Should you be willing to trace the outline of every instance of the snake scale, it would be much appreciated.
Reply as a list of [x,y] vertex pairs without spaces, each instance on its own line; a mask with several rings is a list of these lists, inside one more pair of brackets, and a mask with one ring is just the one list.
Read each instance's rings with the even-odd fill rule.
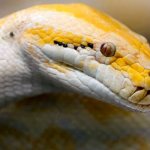
[[[150,47],[146,39],[142,36],[130,30],[129,28],[103,13],[83,4],[53,4],[36,6],[17,12],[5,17],[0,20],[0,104],[1,108],[0,119],[0,149],[28,149],[73,150],[77,149],[82,150],[102,150],[113,149],[146,150],[150,149],[150,136],[149,123],[150,125],[149,113],[141,113],[149,111],[150,103]],[[34,98],[28,98],[48,93],[52,93]]]

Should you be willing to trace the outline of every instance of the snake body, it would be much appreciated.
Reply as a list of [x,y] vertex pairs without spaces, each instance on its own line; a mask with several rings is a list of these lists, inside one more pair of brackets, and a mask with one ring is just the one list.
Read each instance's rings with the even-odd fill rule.
[[[90,7],[83,4],[55,4],[51,5],[44,5],[36,6],[17,12],[5,17],[0,20],[0,106],[8,105],[0,109],[0,149],[8,149],[63,150],[108,150],[112,149],[117,150],[123,149],[130,150],[149,150],[150,146],[149,113],[142,113],[129,111],[123,108],[146,112],[149,111],[150,98],[149,94],[150,84],[149,70],[150,48],[148,43],[145,38],[139,35],[117,21],[101,12],[99,12]],[[37,97],[16,102],[14,101],[39,95],[46,93],[51,93],[50,95]],[[113,53],[108,53],[111,47],[110,42],[113,47]],[[62,91],[67,93],[72,92],[77,94],[60,94]],[[101,102],[102,101],[110,103],[116,106]],[[85,94],[89,98],[80,96]],[[108,48],[108,42],[110,47]]]
[[[150,97],[149,93],[150,85],[150,72],[149,74],[150,64],[149,58],[150,56],[150,48],[145,38],[135,33],[120,23],[110,17],[83,4],[72,4],[68,5],[58,4],[44,5],[37,6],[20,11],[1,19],[0,24],[1,29],[0,32],[0,78],[1,82],[0,95],[0,101],[2,105],[15,100],[39,94],[61,90],[71,91],[92,97],[93,98],[131,109],[143,111],[149,111]],[[100,50],[102,45],[108,43],[115,45],[115,52],[113,56],[109,57],[105,56]],[[103,47],[104,53],[108,52]]]

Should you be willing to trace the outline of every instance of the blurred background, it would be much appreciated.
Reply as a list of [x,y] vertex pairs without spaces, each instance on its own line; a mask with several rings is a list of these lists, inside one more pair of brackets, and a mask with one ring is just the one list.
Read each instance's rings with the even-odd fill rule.
[[149,30],[150,24],[150,12],[149,14],[150,6],[150,0],[0,0],[0,17],[1,17],[8,14],[20,9],[29,7],[29,6],[46,3],[71,3],[80,2],[88,4],[107,13],[115,18],[119,20],[131,28],[135,31],[145,36],[150,40],[150,28]]

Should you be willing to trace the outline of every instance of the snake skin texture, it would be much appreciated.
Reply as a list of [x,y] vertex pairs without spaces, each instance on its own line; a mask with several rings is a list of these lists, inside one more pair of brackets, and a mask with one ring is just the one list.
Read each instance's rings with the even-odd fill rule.
[[[0,22],[0,104],[1,108],[0,119],[0,149],[44,149],[57,150],[61,149],[70,150],[105,150],[113,149],[146,150],[150,149],[149,138],[150,140],[149,125],[149,114],[141,113],[137,111],[149,112],[150,100],[150,47],[146,39],[131,30],[114,19],[83,4],[71,4],[67,5],[59,4],[42,5],[29,8],[15,13],[1,19]],[[52,93],[49,95],[45,95],[28,99],[31,97],[47,93]],[[135,110],[138,112],[132,112],[125,109]],[[61,94],[62,91],[66,93]]]
[[[0,96],[1,107],[9,103],[22,98],[60,90],[70,91],[84,95],[125,108],[142,111],[144,112],[149,111],[150,97],[149,93],[150,85],[150,64],[149,60],[150,54],[149,52],[150,48],[148,43],[144,37],[135,33],[120,23],[110,17],[83,4],[71,4],[69,5],[56,4],[52,5],[43,5],[37,6],[17,12],[0,20],[0,75],[1,79]],[[112,53],[113,55],[106,57],[104,53]],[[103,45],[107,46],[107,49],[103,48],[104,54],[101,50]],[[114,48],[114,52],[109,52]]]

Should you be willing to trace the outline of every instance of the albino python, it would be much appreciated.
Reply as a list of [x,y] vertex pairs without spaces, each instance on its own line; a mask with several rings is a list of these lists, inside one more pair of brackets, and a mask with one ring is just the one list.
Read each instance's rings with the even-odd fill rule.
[[[150,120],[148,113],[144,114],[136,111],[148,112],[150,109],[150,47],[146,39],[142,36],[134,32],[114,19],[83,4],[70,4],[66,5],[60,4],[55,4],[51,5],[41,5],[26,9],[12,14],[0,20],[0,104],[1,108],[0,119],[0,149],[48,149],[53,150],[57,149],[72,150],[78,149],[84,150],[123,149],[136,150],[140,149],[143,150],[150,149],[150,132],[149,128]],[[52,94],[28,99],[16,102],[19,100],[38,95],[54,92]],[[117,106],[112,106],[103,102],[110,103]],[[88,96],[92,98],[83,97],[78,95]],[[60,94],[63,90],[67,94]]]

